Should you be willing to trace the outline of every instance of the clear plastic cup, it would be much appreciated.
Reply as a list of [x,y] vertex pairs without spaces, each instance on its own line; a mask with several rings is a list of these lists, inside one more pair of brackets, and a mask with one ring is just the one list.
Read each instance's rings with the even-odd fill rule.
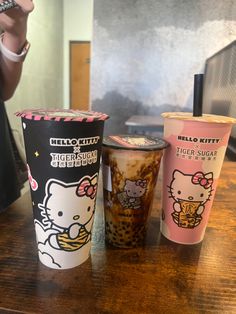
[[106,242],[117,247],[127,248],[142,245],[145,239],[148,218],[150,214],[156,184],[163,151],[166,147],[167,143],[161,139],[140,135],[118,135],[106,137],[103,142],[103,176],[104,198],[105,222],[105,232]]

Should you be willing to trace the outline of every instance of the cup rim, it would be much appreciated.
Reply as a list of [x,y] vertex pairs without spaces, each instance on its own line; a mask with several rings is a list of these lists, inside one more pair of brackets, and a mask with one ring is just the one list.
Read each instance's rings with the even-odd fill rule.
[[179,120],[183,120],[193,122],[213,123],[226,124],[236,124],[236,119],[234,118],[220,115],[212,114],[203,114],[202,116],[198,116],[196,117],[190,112],[165,112],[160,115],[164,118]]
[[56,121],[71,121],[84,122],[103,121],[108,119],[109,117],[107,114],[99,112],[92,111],[88,111],[69,109],[58,108],[54,109],[45,109],[39,108],[41,109],[26,109],[22,111],[16,112],[15,115],[25,119],[39,121],[39,120]]
[[[105,147],[109,147],[114,149],[123,150],[148,151],[159,151],[164,149],[168,147],[169,143],[165,140],[159,137],[149,136],[150,135],[136,134],[119,134],[117,135],[113,135],[105,136],[103,139],[103,146]],[[142,138],[145,142],[145,138],[147,140],[147,144],[146,145],[136,144],[136,145],[129,141],[129,139],[138,139],[139,137],[142,141]]]

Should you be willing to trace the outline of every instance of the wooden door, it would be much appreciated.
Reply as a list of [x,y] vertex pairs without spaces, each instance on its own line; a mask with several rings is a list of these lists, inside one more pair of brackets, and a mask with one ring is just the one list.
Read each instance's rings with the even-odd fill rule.
[[90,42],[83,42],[75,41],[77,42],[72,41],[70,44],[70,108],[74,109],[85,110],[89,110],[89,104],[90,82]]

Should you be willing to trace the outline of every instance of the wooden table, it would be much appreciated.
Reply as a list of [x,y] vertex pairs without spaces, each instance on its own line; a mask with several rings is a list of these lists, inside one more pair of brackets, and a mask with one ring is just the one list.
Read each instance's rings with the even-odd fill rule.
[[192,313],[236,313],[236,217],[235,213],[236,163],[225,161],[209,223],[204,240],[201,244],[190,246],[179,245],[169,242],[159,234],[160,184],[157,189],[145,247],[134,249],[116,249],[105,246],[101,194],[100,189],[97,205],[91,258],[80,266],[69,270],[53,270],[46,267],[38,261],[32,217],[31,204],[29,193],[27,193],[5,212],[0,215],[0,313],[120,313]]
[[144,134],[146,135],[151,134],[158,135],[162,135],[163,131],[163,118],[160,116],[156,116],[138,115],[134,115],[129,118],[125,123],[125,124],[128,128],[128,133],[133,134]]

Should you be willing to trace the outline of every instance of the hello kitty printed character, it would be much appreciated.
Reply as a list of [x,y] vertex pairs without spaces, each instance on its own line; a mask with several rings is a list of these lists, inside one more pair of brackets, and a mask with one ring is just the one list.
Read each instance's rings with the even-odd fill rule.
[[141,208],[141,197],[145,194],[147,187],[147,180],[141,180],[141,179],[134,181],[127,179],[125,181],[124,191],[118,194],[118,198],[121,204],[124,208],[128,208],[137,209]]
[[197,172],[194,174],[185,174],[178,170],[174,170],[171,183],[169,187],[169,192],[171,196],[174,200],[173,207],[174,211],[172,214],[173,221],[180,227],[185,228],[194,228],[199,225],[202,219],[202,214],[204,210],[206,202],[210,200],[212,190],[213,178],[213,173],[211,172],[205,174],[202,172]]
[[89,252],[89,247],[84,249],[91,241],[91,233],[95,209],[95,201],[97,190],[97,184],[98,176],[96,173],[93,177],[85,176],[79,182],[69,183],[70,184],[54,179],[50,179],[47,183],[45,189],[45,196],[42,204],[37,205],[41,211],[43,218],[42,222],[35,220],[35,225],[39,252],[41,253],[41,258],[45,258],[45,254],[52,259],[53,268],[71,268],[70,263],[74,262],[72,257],[77,255],[78,250],[85,250],[87,255]]

